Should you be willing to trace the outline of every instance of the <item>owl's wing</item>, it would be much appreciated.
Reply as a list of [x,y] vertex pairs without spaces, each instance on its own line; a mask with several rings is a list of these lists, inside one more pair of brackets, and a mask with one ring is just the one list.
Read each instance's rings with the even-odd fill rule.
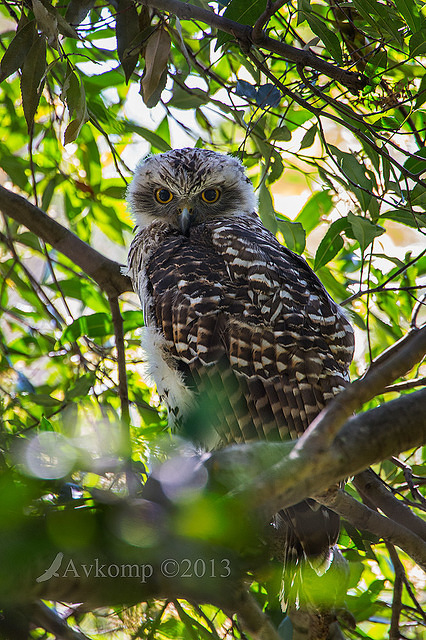
[[210,421],[219,433],[222,443],[247,441],[261,438],[282,439],[299,436],[329,400],[344,386],[353,348],[353,335],[349,323],[303,260],[283,247],[257,220],[239,218],[196,226],[188,237],[173,237],[162,243],[161,250],[153,252],[147,266],[147,274],[156,324],[164,335],[168,349],[190,384],[194,386],[208,410]]

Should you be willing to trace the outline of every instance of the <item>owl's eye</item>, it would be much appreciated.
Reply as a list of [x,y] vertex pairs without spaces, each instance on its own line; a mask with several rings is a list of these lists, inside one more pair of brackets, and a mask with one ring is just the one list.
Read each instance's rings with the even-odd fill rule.
[[158,202],[162,204],[166,204],[170,202],[173,198],[173,195],[168,189],[164,188],[160,188],[155,190],[155,197]]
[[211,204],[217,202],[221,194],[220,189],[211,188],[205,190],[201,193],[201,197],[204,202]]

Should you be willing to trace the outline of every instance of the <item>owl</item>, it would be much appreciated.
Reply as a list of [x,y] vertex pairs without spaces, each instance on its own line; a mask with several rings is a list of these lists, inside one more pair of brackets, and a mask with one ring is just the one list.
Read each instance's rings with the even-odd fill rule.
[[[138,166],[128,192],[128,202],[137,226],[128,259],[128,273],[141,300],[145,323],[142,340],[148,379],[155,383],[159,394],[167,408],[171,425],[177,429],[183,428],[195,411],[202,428],[192,433],[194,440],[208,449],[260,440],[281,441],[299,437],[323,408],[346,384],[354,346],[353,331],[343,312],[331,298],[303,258],[284,247],[262,223],[257,213],[253,187],[238,159],[209,150],[184,148],[149,157]],[[287,528],[288,545],[297,555],[324,559],[337,538],[339,530],[339,516],[309,499],[279,513]]]

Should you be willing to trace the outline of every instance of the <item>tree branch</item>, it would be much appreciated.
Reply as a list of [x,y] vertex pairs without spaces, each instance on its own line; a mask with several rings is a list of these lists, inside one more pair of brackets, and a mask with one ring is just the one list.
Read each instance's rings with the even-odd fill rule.
[[120,265],[101,254],[69,230],[51,218],[47,214],[24,198],[0,186],[0,209],[6,215],[23,225],[58,251],[62,253],[82,269],[87,275],[91,277],[108,296],[114,297],[126,291],[132,291],[130,279],[120,273]]
[[426,522],[417,516],[402,502],[396,498],[379,477],[370,468],[356,475],[352,482],[362,497],[365,497],[387,516],[398,523],[408,528],[414,533],[422,539],[426,541]]
[[380,538],[397,546],[404,550],[425,572],[426,570],[426,542],[410,530],[402,525],[380,514],[376,511],[363,504],[342,490],[330,492],[324,495],[315,496],[316,500],[334,511],[347,520],[357,528],[361,530],[366,530],[376,535]]
[[140,0],[141,4],[163,11],[167,11],[184,20],[199,20],[210,26],[230,34],[246,48],[254,44],[258,47],[277,54],[289,61],[315,69],[328,77],[332,78],[352,91],[357,92],[363,89],[368,83],[366,76],[339,68],[327,62],[314,54],[309,50],[301,50],[266,36],[261,30],[257,37],[253,39],[253,31],[251,27],[236,22],[225,17],[220,16],[209,10],[178,0]]
[[272,0],[267,0],[266,7],[264,11],[260,16],[256,22],[253,28],[252,33],[252,38],[255,43],[264,35],[263,30],[265,26],[269,20],[280,8],[286,4],[286,0],[277,0],[273,3]]
[[[116,350],[117,354],[118,382],[118,391],[121,407],[121,417],[123,424],[127,430],[130,421],[129,414],[129,405],[125,353],[123,323],[123,319],[121,315],[118,297],[109,297],[109,301],[114,329]],[[130,443],[129,435],[127,435],[126,449]]]
[[[13,520],[14,528],[0,532],[0,602],[16,604],[42,599],[84,603],[89,608],[126,603],[130,605],[153,597],[166,598],[180,597],[199,602],[209,602],[227,610],[239,611],[253,631],[257,629],[260,637],[266,621],[252,609],[253,622],[249,622],[247,610],[241,604],[241,578],[248,561],[242,566],[237,554],[228,546],[219,546],[213,532],[214,542],[187,539],[176,533],[176,522],[185,521],[185,512],[176,517],[176,510],[185,509],[185,504],[177,505],[170,511],[165,506],[145,500],[117,500],[113,503],[100,505],[97,509],[72,509],[72,503],[63,511],[46,505],[47,513],[40,516],[26,515]],[[234,512],[251,520],[254,513],[265,521],[280,508],[317,494],[339,480],[373,463],[420,444],[426,439],[426,389],[405,396],[350,419],[345,425],[327,452],[314,458],[300,452],[295,462],[293,458],[293,443],[258,443],[229,447],[211,454],[209,462],[212,487],[220,486],[229,493],[217,503],[218,507],[231,505]],[[359,525],[378,533],[404,549],[422,566],[426,566],[426,543],[406,527],[368,510],[354,500],[349,515],[347,503],[337,503],[332,506]],[[80,543],[64,552],[59,568],[44,580],[37,582],[36,578],[44,575],[60,550],[52,541],[49,526],[54,516],[55,531],[72,525],[78,537],[80,531],[92,532],[86,547]],[[166,572],[164,562],[171,558],[184,570],[183,559],[204,559],[206,568],[214,561],[215,571],[199,579],[193,571],[190,578],[182,579],[182,572]],[[127,574],[123,576],[117,568],[127,566]],[[129,566],[138,566],[136,575],[129,572]],[[131,533],[132,543],[125,542],[126,532]],[[241,523],[238,517],[237,531],[241,533]],[[138,531],[141,540],[133,539]],[[261,473],[272,464],[271,471]],[[96,566],[100,567],[100,575],[96,575]]]

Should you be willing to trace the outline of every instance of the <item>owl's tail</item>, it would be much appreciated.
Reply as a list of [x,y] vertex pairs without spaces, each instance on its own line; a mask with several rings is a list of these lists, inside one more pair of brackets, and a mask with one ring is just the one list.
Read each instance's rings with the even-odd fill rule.
[[283,561],[283,574],[281,598],[283,609],[302,605],[322,609],[327,609],[334,606],[344,591],[345,580],[341,567],[346,565],[336,545],[340,529],[340,518],[336,513],[309,498],[293,506],[279,511],[275,516],[273,522],[281,552],[274,554]]

